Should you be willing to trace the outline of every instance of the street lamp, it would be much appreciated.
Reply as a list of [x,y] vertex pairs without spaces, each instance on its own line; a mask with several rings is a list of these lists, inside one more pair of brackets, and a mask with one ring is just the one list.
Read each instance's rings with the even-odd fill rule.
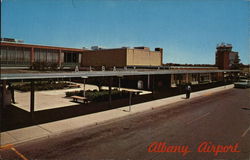
[[80,77],[82,78],[84,82],[83,89],[83,95],[85,98],[85,87],[86,79],[89,77],[85,76]]

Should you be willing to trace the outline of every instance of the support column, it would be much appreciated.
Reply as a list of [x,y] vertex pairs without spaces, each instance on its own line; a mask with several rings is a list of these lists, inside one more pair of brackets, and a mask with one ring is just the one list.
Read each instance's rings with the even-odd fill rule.
[[118,86],[119,92],[121,89],[121,77],[118,77],[118,84],[119,82]]
[[149,90],[150,88],[150,75],[148,75],[147,82],[147,86]]
[[217,74],[217,75],[216,79],[217,77],[217,81],[222,81],[222,75],[219,71]]
[[184,74],[180,74],[180,87],[183,83],[183,78]]
[[130,90],[129,95],[129,112],[131,112],[132,99],[132,92]]
[[[3,122],[1,116],[2,118],[3,113],[2,113],[4,106],[5,108],[6,98],[6,80],[3,80],[2,83],[2,95],[1,99],[0,114],[0,132],[2,132],[1,128],[2,129]],[[0,135],[0,139],[1,141],[1,137]]]
[[179,84],[178,85],[179,93],[183,92],[182,91],[182,86],[183,74],[178,74]]
[[111,105],[112,99],[112,94],[111,96],[112,92],[112,85],[113,77],[110,77],[109,80],[109,105]]
[[78,60],[79,68],[81,66],[81,62],[82,54],[80,52],[78,56]]
[[62,52],[63,51],[59,50],[58,59],[58,65],[61,69],[61,56]]
[[31,119],[34,120],[34,111],[35,97],[35,95],[34,82],[32,79],[30,86],[31,84],[30,88],[31,87],[30,102],[30,107]]
[[154,94],[155,90],[154,92],[155,88],[155,75],[152,75],[152,95],[154,95]]
[[85,76],[80,77],[83,79],[83,96],[86,97],[86,93],[85,89],[86,83],[86,79],[89,77]]
[[172,87],[172,83],[173,84],[177,85],[175,79],[174,74],[170,74],[170,87]]
[[2,83],[2,98],[1,96],[2,100],[1,98],[2,101],[1,106],[2,108],[1,109],[5,108],[6,100],[6,96],[7,92],[6,87],[6,80],[3,80]]
[[212,82],[212,78],[211,74],[213,73],[208,73],[209,77],[209,82]]
[[124,77],[122,76],[117,76],[118,78],[118,90],[121,91],[121,79]]
[[226,77],[226,72],[223,72],[223,81],[225,85],[226,78],[225,75]]
[[31,65],[35,62],[35,57],[34,48],[32,46],[31,51],[30,59]]
[[198,83],[199,85],[201,81],[200,74],[201,73],[198,73]]
[[86,97],[85,87],[86,81],[86,79],[84,78],[83,93],[83,96]]
[[188,73],[186,73],[185,78],[186,83],[189,83],[189,77]]

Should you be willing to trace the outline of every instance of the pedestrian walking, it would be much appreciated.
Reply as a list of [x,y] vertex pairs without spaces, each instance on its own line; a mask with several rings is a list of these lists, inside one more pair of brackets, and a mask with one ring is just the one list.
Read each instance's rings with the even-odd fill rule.
[[12,86],[10,82],[8,85],[8,90],[10,90],[12,102],[14,105],[15,103],[14,90],[13,86]]
[[191,85],[189,84],[187,84],[185,89],[186,93],[186,99],[189,99],[190,98],[191,90]]

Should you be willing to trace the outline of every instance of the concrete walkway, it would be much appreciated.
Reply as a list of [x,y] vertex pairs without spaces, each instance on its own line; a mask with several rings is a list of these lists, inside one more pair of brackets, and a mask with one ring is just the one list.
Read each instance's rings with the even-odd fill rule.
[[[129,110],[129,106],[114,109],[106,111],[85,115],[73,118],[52,122],[34,126],[19,129],[3,132],[1,134],[0,145],[11,144],[16,144],[36,139],[43,138],[62,133],[68,131],[91,126],[97,125],[112,120],[135,114],[142,112],[165,106],[170,108],[172,106],[166,106],[166,105],[186,100],[184,94],[177,96],[166,98],[156,100],[148,102],[137,104],[131,106],[131,112],[125,112]],[[191,99],[193,98],[211,95],[211,94],[225,90],[233,88],[233,85],[226,85],[228,86],[219,87],[192,93],[191,95]]]
[[[59,108],[67,106],[73,106],[77,104],[71,100],[73,99],[69,97],[65,97],[65,93],[67,92],[78,91],[83,90],[83,84],[78,83],[74,83],[80,85],[80,87],[78,88],[65,89],[55,90],[35,91],[35,111],[39,111],[49,109]],[[15,91],[15,98],[17,103],[13,105],[24,110],[28,112],[30,112],[30,92],[23,92]],[[86,84],[85,86],[85,90],[98,90],[98,87],[95,85]],[[121,88],[121,90],[132,91],[141,91],[141,90],[130,89],[126,88]],[[149,94],[152,92],[146,91],[142,91],[141,96],[143,94]],[[104,89],[108,90],[108,87],[103,86],[102,89]],[[112,89],[117,89],[117,87],[112,87]],[[51,100],[51,96],[53,96],[53,100]]]

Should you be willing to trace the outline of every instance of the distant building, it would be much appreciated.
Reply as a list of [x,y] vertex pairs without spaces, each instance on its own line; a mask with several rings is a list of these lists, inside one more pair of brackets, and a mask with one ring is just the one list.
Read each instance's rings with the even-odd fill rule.
[[162,48],[155,48],[155,50],[153,51],[149,51],[151,50],[147,47],[135,47],[131,49],[127,47],[121,47],[123,48],[109,49],[99,49],[93,48],[96,50],[86,51],[82,54],[82,61],[81,65],[84,66],[94,66],[92,67],[99,66],[103,66],[110,67],[117,66],[115,67],[134,66],[161,66],[162,64],[163,50]]
[[232,45],[230,44],[226,44],[222,43],[218,45],[217,44],[216,50],[217,48],[216,55],[216,66],[220,69],[231,69],[231,68],[236,62],[238,58],[238,52],[236,52],[232,51]]

